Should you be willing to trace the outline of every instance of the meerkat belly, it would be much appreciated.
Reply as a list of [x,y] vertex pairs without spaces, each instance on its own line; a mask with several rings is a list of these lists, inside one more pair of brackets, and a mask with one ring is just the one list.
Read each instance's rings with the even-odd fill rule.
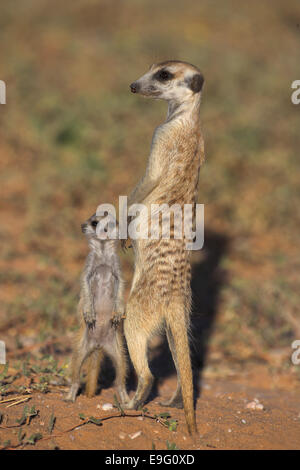
[[95,327],[91,329],[89,333],[96,343],[97,346],[100,346],[107,342],[112,340],[114,336],[114,331],[111,326],[112,312],[113,314],[115,293],[117,288],[117,282],[115,277],[111,271],[110,267],[104,265],[97,268],[93,276],[90,281],[91,283],[91,290],[93,293],[93,304],[96,315]]

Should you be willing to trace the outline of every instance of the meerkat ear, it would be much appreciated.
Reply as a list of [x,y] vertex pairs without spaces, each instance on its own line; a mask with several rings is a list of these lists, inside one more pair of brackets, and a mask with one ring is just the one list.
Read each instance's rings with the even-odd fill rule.
[[195,74],[188,80],[188,84],[191,90],[195,93],[196,93],[200,92],[203,86],[204,80],[204,79],[203,75],[199,74]]

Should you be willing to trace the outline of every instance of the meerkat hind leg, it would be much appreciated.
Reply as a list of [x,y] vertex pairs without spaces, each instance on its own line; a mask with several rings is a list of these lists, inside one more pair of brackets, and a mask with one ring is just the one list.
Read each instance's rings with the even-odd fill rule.
[[71,385],[70,389],[68,393],[63,400],[70,401],[74,402],[76,398],[77,393],[80,386],[80,374],[81,368],[84,362],[89,355],[92,351],[84,337],[81,340],[79,345],[77,345],[73,354],[71,368],[72,373],[71,374]]
[[147,336],[140,331],[131,331],[130,334],[131,337],[128,342],[128,332],[127,330],[126,338],[130,356],[131,359],[138,377],[138,384],[137,389],[134,396],[124,407],[126,409],[137,409],[144,404],[145,401],[148,397],[151,391],[154,379],[152,374],[149,368],[147,356]]
[[169,346],[171,351],[172,357],[176,368],[177,374],[177,387],[175,392],[172,397],[168,400],[167,400],[160,402],[161,407],[162,406],[178,408],[182,409],[183,407],[183,402],[181,388],[180,378],[176,352],[174,342],[174,340],[171,332],[168,327],[166,331]]
[[112,362],[115,368],[115,384],[119,398],[122,404],[127,404],[129,401],[129,397],[126,390],[127,363],[124,349],[124,344],[121,332],[117,330],[115,342],[106,347],[106,351]]

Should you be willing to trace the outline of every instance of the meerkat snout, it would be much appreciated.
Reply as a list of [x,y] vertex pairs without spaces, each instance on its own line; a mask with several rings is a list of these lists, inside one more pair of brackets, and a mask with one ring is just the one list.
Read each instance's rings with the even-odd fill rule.
[[137,93],[139,89],[139,85],[135,82],[131,84],[130,87],[132,93]]

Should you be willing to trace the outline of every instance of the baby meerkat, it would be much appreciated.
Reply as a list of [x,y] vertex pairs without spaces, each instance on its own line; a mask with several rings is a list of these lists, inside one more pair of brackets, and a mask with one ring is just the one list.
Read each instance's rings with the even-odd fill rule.
[[124,284],[121,273],[120,263],[117,251],[119,240],[105,238],[106,228],[99,223],[102,217],[94,215],[80,226],[88,241],[90,249],[81,279],[81,288],[80,299],[78,308],[81,322],[81,327],[75,340],[71,368],[71,376],[72,384],[65,400],[74,402],[80,385],[80,370],[85,360],[89,358],[87,377],[86,393],[89,398],[95,395],[101,362],[105,353],[109,356],[115,368],[116,374],[115,384],[121,402],[128,402],[128,397],[125,386],[127,366],[124,348],[124,344],[121,320],[124,316],[125,310],[123,298]]

